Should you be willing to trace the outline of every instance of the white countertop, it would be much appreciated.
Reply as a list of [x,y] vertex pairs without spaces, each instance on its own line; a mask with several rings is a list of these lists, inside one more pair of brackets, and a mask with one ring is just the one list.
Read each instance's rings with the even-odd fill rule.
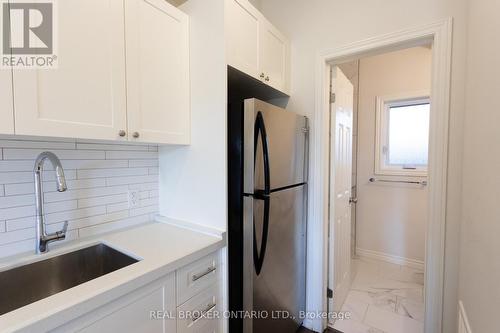
[[210,233],[206,230],[194,231],[192,225],[186,224],[186,228],[179,226],[183,223],[163,218],[161,223],[153,222],[135,227],[69,243],[50,250],[47,254],[39,255],[29,255],[5,262],[0,262],[0,271],[69,252],[96,244],[103,243],[124,253],[141,260],[136,263],[41,300],[0,316],[0,332],[22,331],[27,332],[37,332],[46,331],[59,326],[115,299],[147,284],[181,267],[223,247],[226,245],[225,233],[221,234]]

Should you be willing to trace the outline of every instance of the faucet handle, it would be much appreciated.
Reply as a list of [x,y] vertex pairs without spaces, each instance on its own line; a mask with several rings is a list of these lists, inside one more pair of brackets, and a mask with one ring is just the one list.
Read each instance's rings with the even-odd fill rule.
[[57,232],[56,233],[59,239],[63,239],[65,238],[68,226],[68,221],[65,221],[63,226],[62,230],[61,230]]

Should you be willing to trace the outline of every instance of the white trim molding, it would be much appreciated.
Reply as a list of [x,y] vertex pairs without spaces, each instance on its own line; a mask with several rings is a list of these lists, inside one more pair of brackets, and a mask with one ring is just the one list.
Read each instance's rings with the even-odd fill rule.
[[[315,244],[308,246],[309,257],[321,258],[308,265],[308,276],[310,280],[308,292],[308,311],[327,311],[327,300],[326,293],[328,278],[328,180],[329,158],[328,152],[329,136],[329,70],[331,65],[364,57],[431,43],[433,55],[431,92],[430,144],[429,155],[428,189],[429,193],[426,245],[425,272],[425,333],[442,333],[444,274],[445,234],[448,160],[448,135],[451,71],[452,27],[452,17],[436,22],[376,37],[327,50],[318,54],[316,64],[315,105],[315,115],[312,123],[310,185],[310,222],[308,232],[308,244]],[[327,326],[327,319],[316,318],[306,321],[307,327],[322,332]]]
[[402,266],[405,266],[419,270],[424,270],[424,261],[402,257],[394,255],[376,251],[365,249],[360,248],[356,248],[356,255],[360,257],[360,258],[364,258],[381,261]]
[[462,301],[459,301],[459,316],[458,321],[459,319],[458,328],[458,333],[472,333],[468,319],[468,318],[466,314],[464,306]]

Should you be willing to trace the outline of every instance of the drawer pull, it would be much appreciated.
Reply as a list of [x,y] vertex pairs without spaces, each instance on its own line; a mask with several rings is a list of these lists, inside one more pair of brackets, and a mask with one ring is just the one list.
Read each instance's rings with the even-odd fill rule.
[[207,275],[215,271],[216,269],[216,267],[212,266],[214,267],[209,267],[205,272],[197,274],[195,274],[192,276],[192,280],[193,282],[198,280]]
[[202,317],[207,313],[216,307],[216,303],[209,303],[205,309],[198,312],[193,315],[192,322],[194,322],[201,318]]

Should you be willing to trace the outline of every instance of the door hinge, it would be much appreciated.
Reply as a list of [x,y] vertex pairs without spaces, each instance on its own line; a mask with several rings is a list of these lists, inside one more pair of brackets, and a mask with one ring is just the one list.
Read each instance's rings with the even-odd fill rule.
[[333,290],[329,288],[327,288],[327,298],[332,299],[333,299]]
[[336,95],[335,93],[331,93],[330,96],[330,102],[331,104],[336,102]]

